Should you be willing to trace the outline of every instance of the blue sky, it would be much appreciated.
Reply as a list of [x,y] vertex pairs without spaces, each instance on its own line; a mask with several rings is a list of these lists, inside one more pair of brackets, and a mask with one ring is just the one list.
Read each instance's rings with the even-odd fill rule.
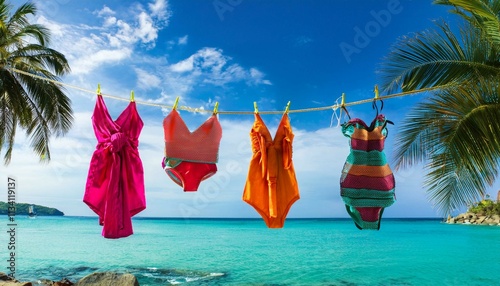
[[[431,1],[391,0],[282,1],[278,0],[197,0],[102,1],[49,0],[36,2],[40,12],[32,21],[48,26],[52,32],[52,46],[66,55],[73,72],[62,80],[66,83],[88,90],[95,90],[99,82],[103,93],[126,98],[133,89],[137,100],[169,105],[179,96],[179,105],[212,110],[215,102],[220,102],[219,111],[253,111],[253,101],[258,103],[259,111],[283,110],[289,100],[291,110],[334,105],[343,92],[347,102],[373,97],[373,87],[379,80],[377,72],[384,57],[399,37],[433,27],[435,19],[455,20],[444,7],[432,5]],[[252,207],[241,200],[251,154],[249,133],[253,120],[253,115],[220,115],[223,132],[217,174],[201,184],[198,193],[185,193],[169,179],[161,167],[163,148],[162,120],[170,110],[164,108],[139,105],[138,110],[145,123],[141,136],[139,150],[145,169],[147,208],[140,216],[171,217],[259,217]],[[51,150],[53,158],[50,164],[39,164],[22,134],[18,135],[12,163],[2,173],[15,176],[19,183],[18,202],[29,202],[56,207],[69,215],[95,215],[82,201],[89,161],[96,144],[90,119],[96,95],[67,87],[67,94],[72,99],[75,116],[74,126],[67,136],[52,140]],[[333,110],[317,112],[290,113],[291,123],[295,133],[293,158],[301,197],[292,207],[288,217],[347,217],[339,192],[339,179],[343,163],[349,152],[348,140],[341,133],[336,121],[330,127]],[[395,173],[397,202],[384,212],[386,217],[434,217],[439,215],[427,198],[423,185],[422,168],[415,167]],[[386,151],[392,159],[393,139],[404,116],[411,106],[423,99],[424,95],[385,100],[384,114],[396,124],[390,128]],[[191,131],[208,118],[209,114],[180,111]],[[351,115],[371,122],[374,115],[370,103],[349,108]],[[112,117],[116,118],[128,102],[105,98]],[[274,135],[280,115],[262,115]]]

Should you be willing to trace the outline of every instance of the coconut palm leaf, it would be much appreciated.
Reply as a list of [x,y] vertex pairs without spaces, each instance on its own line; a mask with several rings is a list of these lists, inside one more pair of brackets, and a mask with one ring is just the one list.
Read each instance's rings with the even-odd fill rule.
[[421,163],[426,163],[426,186],[431,199],[435,202],[438,208],[447,212],[465,203],[471,203],[484,195],[487,186],[492,185],[498,175],[500,152],[500,141],[498,137],[500,133],[500,122],[495,119],[500,118],[500,92],[498,83],[495,78],[479,78],[479,82],[472,84],[465,83],[460,86],[438,91],[426,100],[415,107],[404,120],[396,137],[395,162],[396,169],[412,166]]
[[432,87],[445,87],[451,84],[457,84],[474,79],[479,74],[496,76],[500,71],[496,51],[487,41],[481,41],[480,31],[469,25],[461,29],[460,37],[457,37],[446,23],[437,23],[437,30],[433,30],[417,33],[412,37],[404,37],[393,47],[383,63],[380,71],[383,88],[388,91],[393,91],[400,88],[406,91]]
[[500,45],[500,20],[498,16],[500,12],[500,2],[493,0],[436,0],[432,3],[442,5],[452,6],[455,8],[450,12],[460,15],[460,16],[483,32],[486,40],[492,44],[497,46]]
[[484,193],[485,185],[466,169],[456,165],[447,153],[432,156],[429,164],[424,168],[428,171],[424,182],[424,186],[427,191],[428,197],[434,204],[438,211],[444,214],[449,214],[454,210],[460,207],[468,205],[479,200]]
[[9,163],[11,159],[17,127],[24,129],[33,150],[43,160],[50,160],[49,140],[53,136],[61,136],[68,132],[73,121],[71,103],[61,87],[53,82],[14,72],[13,69],[24,71],[48,79],[58,81],[59,77],[69,72],[70,68],[64,55],[48,47],[50,40],[50,31],[43,26],[29,23],[29,15],[35,15],[37,11],[35,4],[27,3],[22,5],[10,15],[11,7],[4,0],[0,0],[0,127],[0,151],[6,147],[4,158],[5,165]]

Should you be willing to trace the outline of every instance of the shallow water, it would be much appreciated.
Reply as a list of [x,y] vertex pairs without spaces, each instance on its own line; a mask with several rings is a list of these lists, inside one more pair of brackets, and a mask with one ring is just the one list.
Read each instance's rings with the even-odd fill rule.
[[[17,218],[16,239],[16,279],[34,281],[41,278],[59,280],[65,277],[75,281],[90,273],[98,271],[116,271],[129,272],[137,276],[141,285],[401,285],[500,285],[500,226],[448,225],[436,220],[400,219],[384,219],[380,231],[359,231],[349,219],[288,219],[283,229],[267,229],[262,220],[236,219],[133,219],[135,234],[127,238],[112,240],[101,237],[97,218],[79,217],[38,217],[37,219]],[[7,216],[1,226],[0,248],[8,249]],[[8,272],[8,251],[2,252],[5,266],[0,268],[2,272]]]

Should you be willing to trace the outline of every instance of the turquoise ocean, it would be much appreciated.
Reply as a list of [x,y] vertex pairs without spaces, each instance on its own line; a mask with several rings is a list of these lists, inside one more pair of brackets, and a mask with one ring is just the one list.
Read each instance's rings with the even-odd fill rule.
[[[38,217],[34,220],[17,216],[16,221],[16,279],[35,282],[41,278],[59,280],[65,277],[75,281],[92,272],[103,271],[129,272],[136,275],[141,285],[354,285],[500,285],[500,226],[448,225],[437,219],[383,219],[380,231],[358,230],[349,219],[287,219],[284,229],[268,229],[261,219],[175,219],[133,218],[134,234],[130,237],[112,240],[101,237],[96,217]],[[8,273],[8,239],[7,216],[2,216],[0,243],[3,265],[0,272]]]

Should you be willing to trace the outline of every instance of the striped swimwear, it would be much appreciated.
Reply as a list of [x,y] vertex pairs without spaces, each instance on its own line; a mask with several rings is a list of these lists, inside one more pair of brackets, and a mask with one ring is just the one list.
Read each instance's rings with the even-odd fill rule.
[[386,125],[393,122],[386,120],[384,115],[380,114],[373,121],[369,127],[360,119],[356,118],[350,120],[342,125],[342,132],[346,137],[350,138],[350,145],[351,151],[346,160],[340,181],[341,191],[341,196],[346,206],[346,210],[352,218],[356,226],[360,229],[379,229],[382,215],[384,208],[393,204],[395,200],[395,180],[392,172],[388,164],[384,151],[384,142],[387,135]]

